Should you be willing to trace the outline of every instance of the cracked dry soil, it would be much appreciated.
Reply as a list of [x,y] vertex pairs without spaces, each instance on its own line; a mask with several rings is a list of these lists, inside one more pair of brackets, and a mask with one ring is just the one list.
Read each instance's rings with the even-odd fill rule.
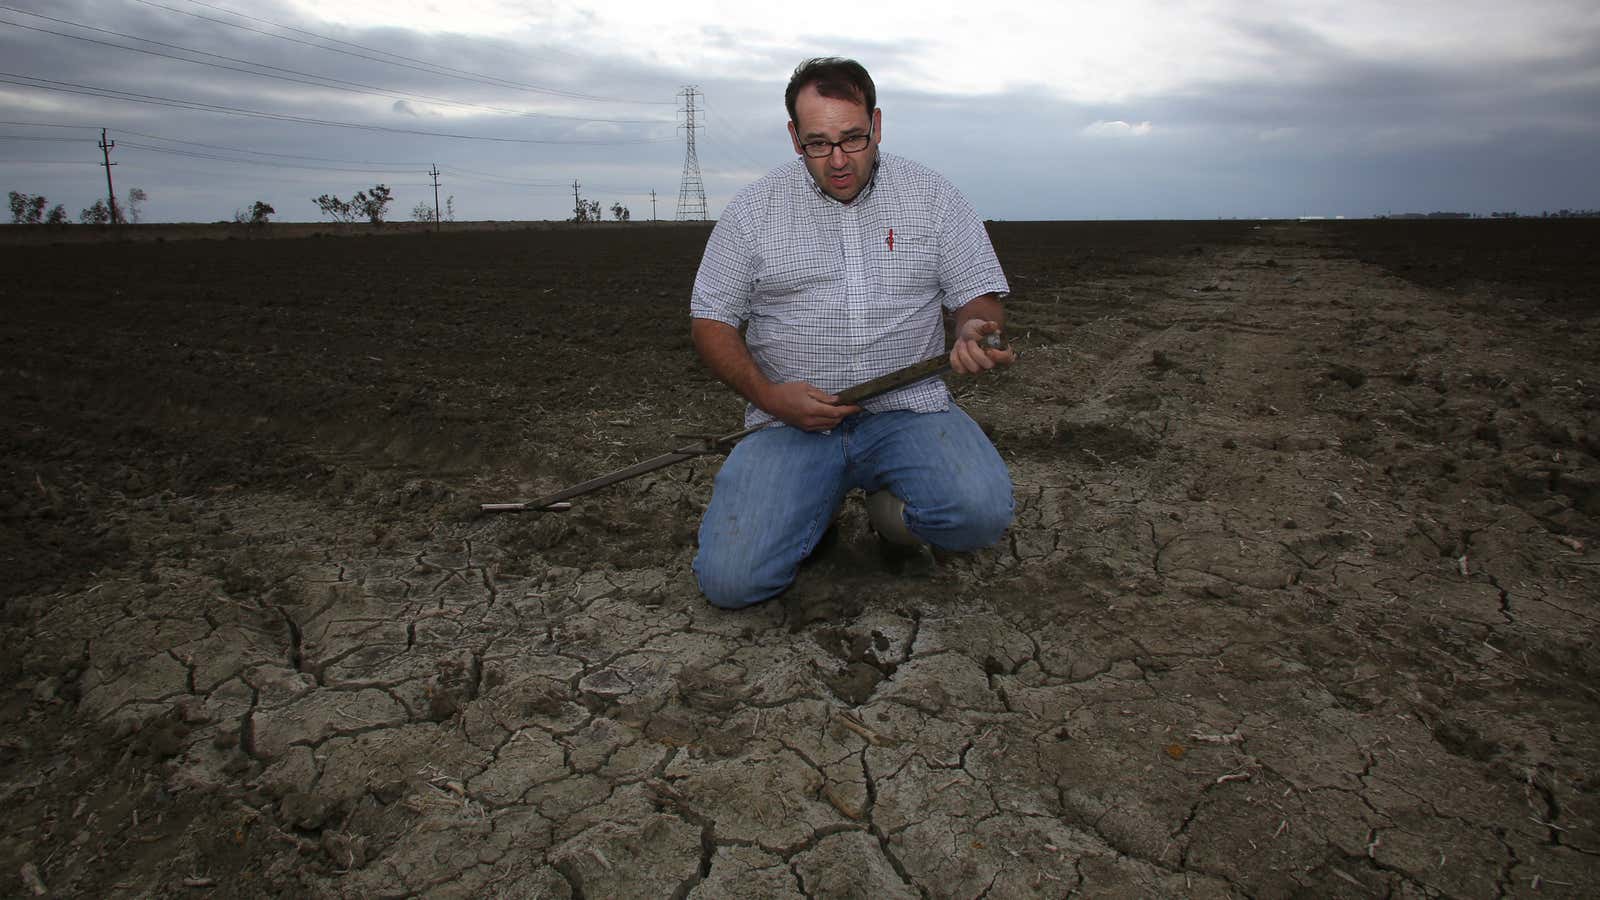
[[687,339],[684,304],[706,231],[684,227],[5,247],[4,323],[0,553],[5,573],[0,718],[0,894],[78,896],[1010,897],[1019,896],[1591,896],[1600,871],[1600,653],[1596,649],[1600,428],[1596,224],[1589,221],[993,224],[1012,286],[1013,370],[952,385],[1013,467],[1019,515],[1005,542],[986,552],[892,567],[876,555],[858,499],[846,503],[839,536],[783,599],[740,614],[712,610],[697,596],[688,562],[717,459],[698,460],[583,499],[566,515],[481,516],[477,502],[527,497],[737,425],[740,404],[701,371]]

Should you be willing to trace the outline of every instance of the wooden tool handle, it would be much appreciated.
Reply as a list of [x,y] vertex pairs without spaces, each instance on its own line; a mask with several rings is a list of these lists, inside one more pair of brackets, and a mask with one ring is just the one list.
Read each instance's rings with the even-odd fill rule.
[[[571,507],[566,501],[606,486],[711,452],[725,452],[736,441],[772,423],[763,423],[720,438],[701,441],[572,486],[532,501],[522,502],[480,504],[480,509],[486,512],[543,511],[561,511]],[[949,369],[949,354],[942,354],[847,389],[838,394],[840,404],[852,405],[939,374]],[[983,336],[981,343],[986,349],[1005,350],[1008,345],[998,333]]]
[[[947,354],[928,359],[843,390],[837,395],[840,404],[853,405],[899,388],[904,387],[940,374],[949,369],[949,358]],[[983,336],[980,342],[985,349],[1006,350],[1008,345],[1000,333],[992,333]]]

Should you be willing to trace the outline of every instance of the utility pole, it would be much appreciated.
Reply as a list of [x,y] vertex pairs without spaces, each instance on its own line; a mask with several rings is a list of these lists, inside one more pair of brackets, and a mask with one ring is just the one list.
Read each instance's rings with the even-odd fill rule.
[[434,212],[436,232],[440,230],[440,224],[441,220],[438,193],[439,183],[438,178],[440,173],[435,162],[431,166],[429,174],[432,176],[435,199]]
[[118,222],[119,217],[112,180],[111,167],[116,164],[109,161],[109,152],[115,145],[114,141],[107,141],[107,130],[102,128],[102,137],[98,146],[102,149],[107,181],[110,222],[114,227]]
[[681,111],[685,116],[684,128],[687,136],[686,152],[676,216],[678,220],[692,219],[704,221],[707,217],[705,193],[697,157],[695,132],[698,127],[695,120],[696,107],[695,103],[696,97],[701,96],[696,85],[687,85],[679,93],[685,100],[685,106]]
[[652,222],[657,221],[656,210],[656,203],[657,201],[656,192],[653,188],[650,193],[652,204]]
[[574,195],[575,209],[574,224],[581,224],[585,216],[586,211],[584,208],[579,191],[580,185],[576,178],[572,184]]

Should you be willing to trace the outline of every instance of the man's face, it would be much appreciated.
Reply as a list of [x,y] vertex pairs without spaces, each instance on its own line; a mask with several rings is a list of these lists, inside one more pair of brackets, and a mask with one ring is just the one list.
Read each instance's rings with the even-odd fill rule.
[[[881,135],[881,119],[879,110],[868,111],[861,103],[850,99],[836,99],[819,95],[814,84],[805,86],[797,95],[795,105],[796,121],[788,124],[795,151],[801,154],[808,170],[822,191],[843,203],[849,203],[858,195],[871,176],[877,157],[877,150]],[[833,147],[828,156],[817,158],[805,156],[802,147],[805,142],[821,140],[839,142],[853,135],[863,135],[871,131],[871,137],[866,148],[856,153],[845,153],[842,148]]]

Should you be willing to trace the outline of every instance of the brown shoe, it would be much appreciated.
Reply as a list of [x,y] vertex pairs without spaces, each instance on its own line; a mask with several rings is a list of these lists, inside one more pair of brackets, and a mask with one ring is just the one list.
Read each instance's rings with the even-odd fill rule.
[[867,495],[865,503],[871,529],[887,542],[906,547],[921,547],[927,543],[910,531],[904,520],[904,501],[886,490],[881,490]]

